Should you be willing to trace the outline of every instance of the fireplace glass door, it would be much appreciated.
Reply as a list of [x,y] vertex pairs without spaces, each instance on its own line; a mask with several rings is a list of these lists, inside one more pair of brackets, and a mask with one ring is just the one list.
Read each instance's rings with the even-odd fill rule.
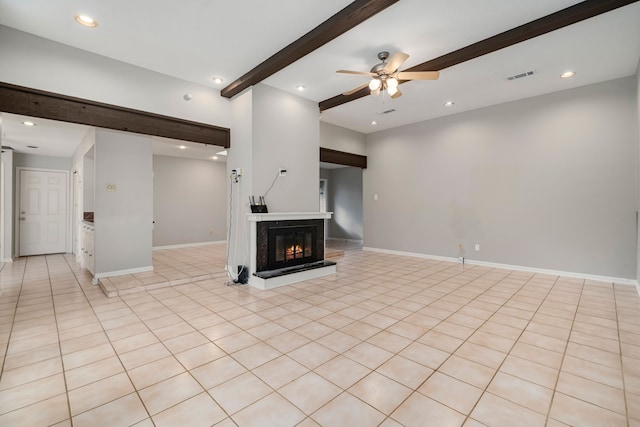
[[280,227],[269,229],[270,262],[272,268],[280,268],[302,264],[308,262],[315,261],[316,236],[317,232],[315,227],[303,226],[295,227]]

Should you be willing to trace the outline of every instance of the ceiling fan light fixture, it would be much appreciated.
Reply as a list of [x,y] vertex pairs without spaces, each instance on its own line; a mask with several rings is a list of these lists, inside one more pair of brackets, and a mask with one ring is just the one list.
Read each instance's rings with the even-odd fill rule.
[[397,90],[398,84],[398,80],[394,77],[388,77],[386,81],[387,89],[395,89],[394,92],[394,94]]
[[387,93],[391,96],[395,95],[398,92],[397,83],[396,86],[388,86],[387,89]]
[[376,90],[380,88],[382,83],[381,83],[380,79],[376,78],[372,78],[372,79],[369,83],[369,89],[372,91]]

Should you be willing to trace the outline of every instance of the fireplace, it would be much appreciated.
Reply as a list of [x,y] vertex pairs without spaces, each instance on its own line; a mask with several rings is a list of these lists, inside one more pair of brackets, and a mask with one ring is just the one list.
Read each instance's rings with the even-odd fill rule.
[[258,223],[257,232],[256,272],[271,271],[317,262],[324,259],[324,220],[285,220],[281,221],[266,221]]
[[286,212],[284,213],[254,213],[248,214],[248,220],[251,225],[249,281],[250,285],[260,289],[268,289],[313,279],[336,273],[336,262],[324,260],[324,232],[325,220],[330,219],[332,212]]

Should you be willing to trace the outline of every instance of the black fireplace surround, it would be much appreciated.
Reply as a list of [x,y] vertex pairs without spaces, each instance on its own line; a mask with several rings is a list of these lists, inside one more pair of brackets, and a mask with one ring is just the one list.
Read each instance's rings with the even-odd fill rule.
[[257,245],[256,262],[256,272],[276,270],[313,263],[324,259],[324,219],[310,219],[308,220],[296,220],[264,221],[257,223],[257,232],[256,241]]

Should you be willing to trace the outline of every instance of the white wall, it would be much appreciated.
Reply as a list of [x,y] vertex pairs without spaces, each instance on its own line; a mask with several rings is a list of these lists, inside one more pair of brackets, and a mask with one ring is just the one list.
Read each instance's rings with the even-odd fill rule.
[[153,217],[155,222],[153,232],[153,247],[226,240],[227,171],[225,163],[163,156],[153,156]]
[[255,195],[264,195],[281,167],[287,169],[287,176],[279,178],[267,196],[267,202],[270,212],[317,212],[319,208],[318,186],[319,180],[319,127],[317,103],[305,99],[260,83],[253,88],[253,190]]
[[[14,169],[13,162],[14,154],[13,150],[8,149],[3,151],[0,157],[2,164],[2,173],[0,186],[2,186],[3,190],[4,203],[3,210],[0,214],[2,222],[2,226],[3,234],[0,238],[2,247],[2,252],[3,256],[0,260],[0,262],[10,262],[13,258],[13,251],[14,245],[13,230],[14,182]],[[2,139],[0,131],[0,143]]]
[[[4,82],[82,98],[219,126],[229,127],[231,118],[229,101],[219,95],[219,91],[158,73],[153,72],[105,57],[58,43],[4,26],[0,26],[0,80]],[[193,93],[193,99],[188,102],[183,100],[184,93]]]
[[333,212],[332,218],[328,221],[329,225],[328,234],[329,238],[353,240],[363,240],[363,170],[355,167],[343,167],[334,169],[321,169],[321,178],[326,178],[328,181],[327,196],[327,210]]
[[366,135],[359,132],[348,129],[321,121],[319,126],[320,138],[320,147],[361,155],[366,155]]
[[[638,152],[635,78],[630,77],[486,108],[372,134],[367,137],[368,168],[364,178],[364,246],[434,255],[458,257],[458,244],[463,243],[467,259],[621,278],[636,278],[636,241],[635,218],[638,200]],[[475,243],[481,244],[479,253],[472,250]]]
[[[637,173],[638,183],[638,191],[640,192],[640,59],[639,61],[636,73],[636,103],[637,123],[638,131],[637,135],[638,153]],[[638,282],[637,288],[640,295],[640,193],[638,195],[638,204],[636,209],[636,213],[637,249],[637,258],[636,256],[637,268],[636,279]]]
[[[111,273],[132,270],[152,269],[152,231],[153,209],[152,150],[151,137],[101,129],[97,129],[95,140],[95,272],[98,277]],[[107,191],[107,184],[115,184],[116,191]]]
[[71,159],[62,157],[45,156],[32,154],[19,153],[15,152],[14,155],[14,169],[18,167],[49,169],[70,171],[71,167]]
[[[232,119],[231,146],[228,151],[227,166],[227,177],[228,201],[227,208],[231,210],[230,221],[227,222],[228,250],[229,257],[227,264],[233,273],[238,265],[248,266],[250,262],[249,257],[249,227],[246,220],[246,214],[251,210],[246,206],[249,195],[253,194],[253,153],[252,149],[253,133],[253,87],[232,99]],[[232,169],[243,168],[243,176],[236,182],[230,179]]]

